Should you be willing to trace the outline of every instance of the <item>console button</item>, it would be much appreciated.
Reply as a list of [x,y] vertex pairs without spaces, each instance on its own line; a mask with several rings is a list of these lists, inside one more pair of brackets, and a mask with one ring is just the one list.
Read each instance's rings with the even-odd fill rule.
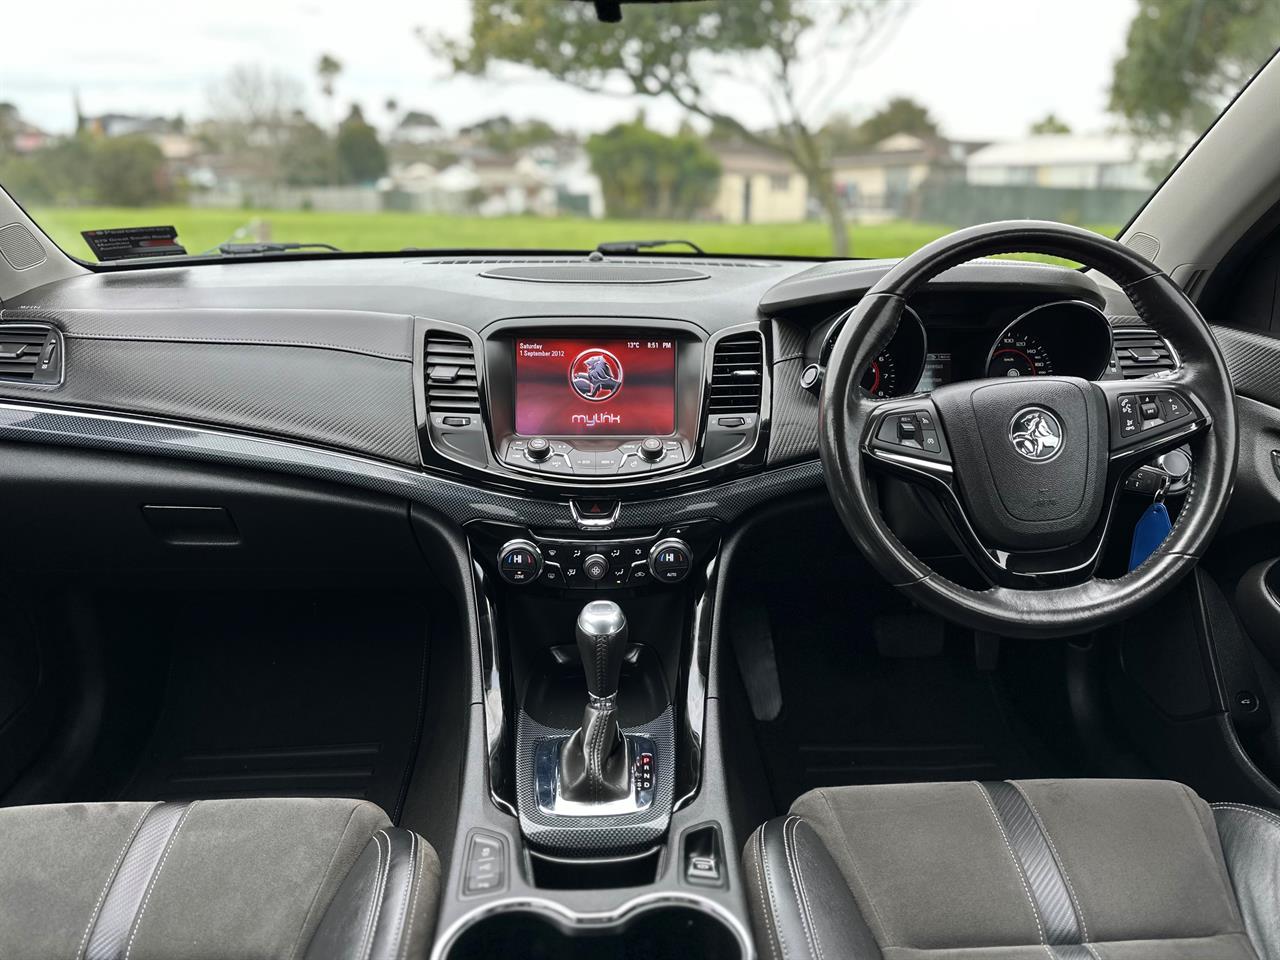
[[597,454],[593,451],[574,450],[568,457],[574,473],[578,475],[595,473]]
[[629,577],[628,582],[633,584],[650,582],[651,576],[647,561],[642,560],[634,562],[630,565]]
[[610,565],[606,557],[598,553],[594,553],[586,558],[582,567],[584,576],[595,583],[604,579],[610,572]]
[[464,894],[480,894],[492,892],[505,887],[505,846],[500,838],[482,833],[472,834],[469,843],[464,874],[463,889]]
[[649,472],[651,468],[650,463],[642,458],[636,453],[625,454],[622,463],[617,472],[621,475],[645,474]]
[[564,455],[554,454],[541,466],[542,472],[563,475],[572,475],[574,472],[568,458]]
[[622,461],[622,456],[617,450],[600,452],[596,454],[595,472],[598,474],[615,474],[620,466]]

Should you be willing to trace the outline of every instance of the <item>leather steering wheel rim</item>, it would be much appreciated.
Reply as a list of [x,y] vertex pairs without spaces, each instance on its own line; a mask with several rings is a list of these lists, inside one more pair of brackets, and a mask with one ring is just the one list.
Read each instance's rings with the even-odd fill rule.
[[[1236,472],[1238,433],[1235,395],[1221,351],[1201,314],[1175,283],[1152,263],[1122,244],[1086,230],[1052,222],[1006,221],[966,228],[934,241],[899,262],[876,283],[851,311],[831,351],[823,384],[820,408],[820,450],[827,483],[839,515],[855,542],[879,572],[921,606],[960,624],[1004,635],[1037,638],[1087,633],[1129,616],[1162,596],[1193,568],[1208,546],[1228,504]],[[1142,565],[1116,580],[1089,576],[1084,582],[1027,589],[998,584],[978,591],[951,581],[928,566],[897,538],[880,514],[874,473],[868,464],[867,431],[875,422],[878,403],[859,387],[863,372],[892,336],[906,300],[944,270],[977,258],[1006,253],[1038,253],[1066,258],[1094,268],[1120,285],[1144,320],[1172,345],[1181,363],[1175,372],[1144,380],[1095,383],[1090,389],[1108,388],[1114,398],[1123,382],[1131,392],[1166,387],[1192,399],[1199,429],[1181,441],[1190,444],[1194,465],[1191,483],[1171,533]]]

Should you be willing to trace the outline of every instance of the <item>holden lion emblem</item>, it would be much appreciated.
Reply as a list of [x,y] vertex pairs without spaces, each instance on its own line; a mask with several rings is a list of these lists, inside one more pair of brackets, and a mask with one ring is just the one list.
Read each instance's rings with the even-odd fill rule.
[[574,359],[569,369],[569,380],[576,393],[588,401],[597,402],[605,401],[613,397],[621,388],[623,380],[623,369],[616,356],[606,349],[592,348],[583,351]]
[[1009,438],[1017,453],[1029,460],[1039,462],[1051,460],[1061,451],[1063,440],[1062,426],[1054,414],[1040,407],[1028,407],[1018,412],[1012,419],[1009,429]]

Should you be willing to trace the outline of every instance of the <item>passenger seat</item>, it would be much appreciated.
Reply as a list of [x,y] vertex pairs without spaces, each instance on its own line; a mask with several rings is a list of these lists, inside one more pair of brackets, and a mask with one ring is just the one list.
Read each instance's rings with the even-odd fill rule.
[[439,863],[434,849],[412,831],[394,828],[379,806],[359,800],[270,798],[150,803],[130,802],[0,808],[0,957],[102,960],[204,960],[219,958],[323,960],[425,958],[431,943],[439,884]]

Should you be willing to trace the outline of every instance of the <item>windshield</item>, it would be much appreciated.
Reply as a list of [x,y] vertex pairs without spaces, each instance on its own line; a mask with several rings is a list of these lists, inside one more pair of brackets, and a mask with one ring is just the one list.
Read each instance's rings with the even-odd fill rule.
[[[1115,234],[1194,140],[1280,43],[1280,4],[1266,0],[1091,0],[1055,4],[1008,0],[771,0],[622,5],[621,23],[600,22],[595,4],[573,0],[435,0],[427,5],[375,0],[353,5],[281,0],[268,4],[151,5],[135,15],[79,0],[61,4],[16,3],[0,14],[8,41],[0,65],[0,183],[67,252],[84,259],[167,253],[238,255],[427,249],[593,249],[602,242],[688,240],[656,251],[894,258],[961,225],[1019,216],[1060,220]],[[92,234],[92,252],[84,232],[162,227],[145,235]]]

